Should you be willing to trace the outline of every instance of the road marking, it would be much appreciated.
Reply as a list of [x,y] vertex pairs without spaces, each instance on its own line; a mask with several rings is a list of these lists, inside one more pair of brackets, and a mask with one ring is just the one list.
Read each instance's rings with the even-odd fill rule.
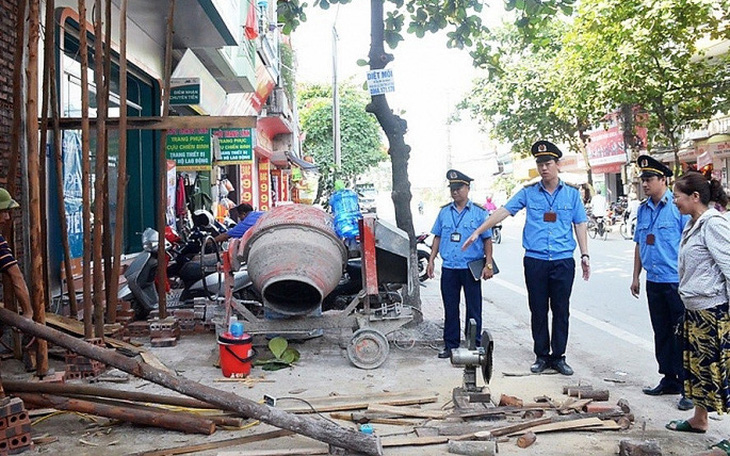
[[[584,323],[601,330],[615,337],[645,350],[654,354],[654,347],[653,343],[646,340],[608,323],[595,318],[579,310],[571,309],[569,314]],[[526,298],[527,294],[526,290],[523,288],[501,279],[494,277],[489,281],[518,294]]]

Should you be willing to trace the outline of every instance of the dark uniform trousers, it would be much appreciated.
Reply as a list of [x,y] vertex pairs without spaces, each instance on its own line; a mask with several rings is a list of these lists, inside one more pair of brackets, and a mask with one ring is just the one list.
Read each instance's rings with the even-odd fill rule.
[[466,328],[470,319],[475,319],[477,328],[477,345],[479,346],[481,337],[482,317],[482,303],[481,282],[474,279],[469,269],[454,269],[442,268],[440,288],[444,307],[445,322],[444,329],[444,344],[446,349],[454,349],[460,346],[460,311],[459,307],[461,291],[463,287],[466,303],[466,315],[465,334],[469,335]]
[[[523,261],[531,319],[532,333],[536,357],[547,361],[560,359],[564,357],[567,344],[569,321],[569,301],[575,276],[575,260],[571,258],[556,260],[541,260],[525,256]],[[548,327],[548,310],[552,310],[552,339]]]
[[685,309],[678,292],[678,283],[662,283],[646,281],[646,288],[651,322],[654,333],[655,353],[659,368],[659,373],[665,376],[663,383],[670,382],[669,387],[675,386],[681,389],[683,380],[682,351],[682,345],[675,333],[675,327],[683,315]]

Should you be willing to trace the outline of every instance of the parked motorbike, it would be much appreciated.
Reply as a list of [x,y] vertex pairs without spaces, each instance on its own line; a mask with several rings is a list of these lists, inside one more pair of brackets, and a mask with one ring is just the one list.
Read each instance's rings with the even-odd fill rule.
[[[224,231],[225,227],[216,225],[210,215],[196,212],[194,216],[194,226],[185,243],[170,227],[166,232],[165,252],[168,256],[167,267],[168,286],[167,308],[192,307],[194,298],[205,297],[213,300],[223,295],[223,275],[216,269],[221,260],[218,248],[212,237]],[[156,283],[159,249],[159,236],[156,230],[148,227],[142,234],[143,251],[138,254],[124,273],[128,283],[119,290],[118,298],[130,302],[135,314],[135,319],[145,319],[150,312],[158,307],[158,296]],[[233,294],[236,298],[248,301],[261,301],[260,297],[253,287],[245,267],[234,274]]]
[[422,233],[416,237],[417,245],[417,254],[418,266],[419,282],[425,282],[428,278],[427,269],[428,263],[431,253],[432,244],[427,242],[430,235],[430,233]]

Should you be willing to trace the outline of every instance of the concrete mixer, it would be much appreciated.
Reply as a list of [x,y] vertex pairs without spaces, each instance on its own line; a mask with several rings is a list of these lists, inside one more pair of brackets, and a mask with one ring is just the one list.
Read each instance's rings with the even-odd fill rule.
[[378,368],[388,356],[389,344],[386,335],[408,323],[413,317],[411,309],[402,305],[401,299],[392,299],[394,284],[402,285],[408,282],[409,239],[406,233],[396,227],[378,219],[374,214],[367,214],[360,222],[360,235],[357,254],[362,258],[362,289],[344,310],[321,312],[321,301],[338,285],[350,252],[334,232],[332,217],[322,210],[312,206],[296,204],[276,207],[262,216],[233,249],[236,260],[246,265],[255,288],[260,291],[266,308],[288,318],[262,319],[255,316],[242,303],[232,300],[231,305],[246,322],[246,332],[253,334],[277,333],[283,335],[308,331],[351,328],[354,334],[347,344],[348,357],[355,366],[366,369]]

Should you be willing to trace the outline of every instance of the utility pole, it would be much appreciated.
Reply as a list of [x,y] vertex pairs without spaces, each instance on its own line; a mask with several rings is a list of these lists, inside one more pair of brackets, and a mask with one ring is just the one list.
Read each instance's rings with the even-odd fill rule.
[[333,135],[334,157],[337,172],[341,169],[341,147],[340,124],[340,113],[338,88],[337,53],[337,46],[338,36],[335,25],[332,26],[332,53],[333,75]]

